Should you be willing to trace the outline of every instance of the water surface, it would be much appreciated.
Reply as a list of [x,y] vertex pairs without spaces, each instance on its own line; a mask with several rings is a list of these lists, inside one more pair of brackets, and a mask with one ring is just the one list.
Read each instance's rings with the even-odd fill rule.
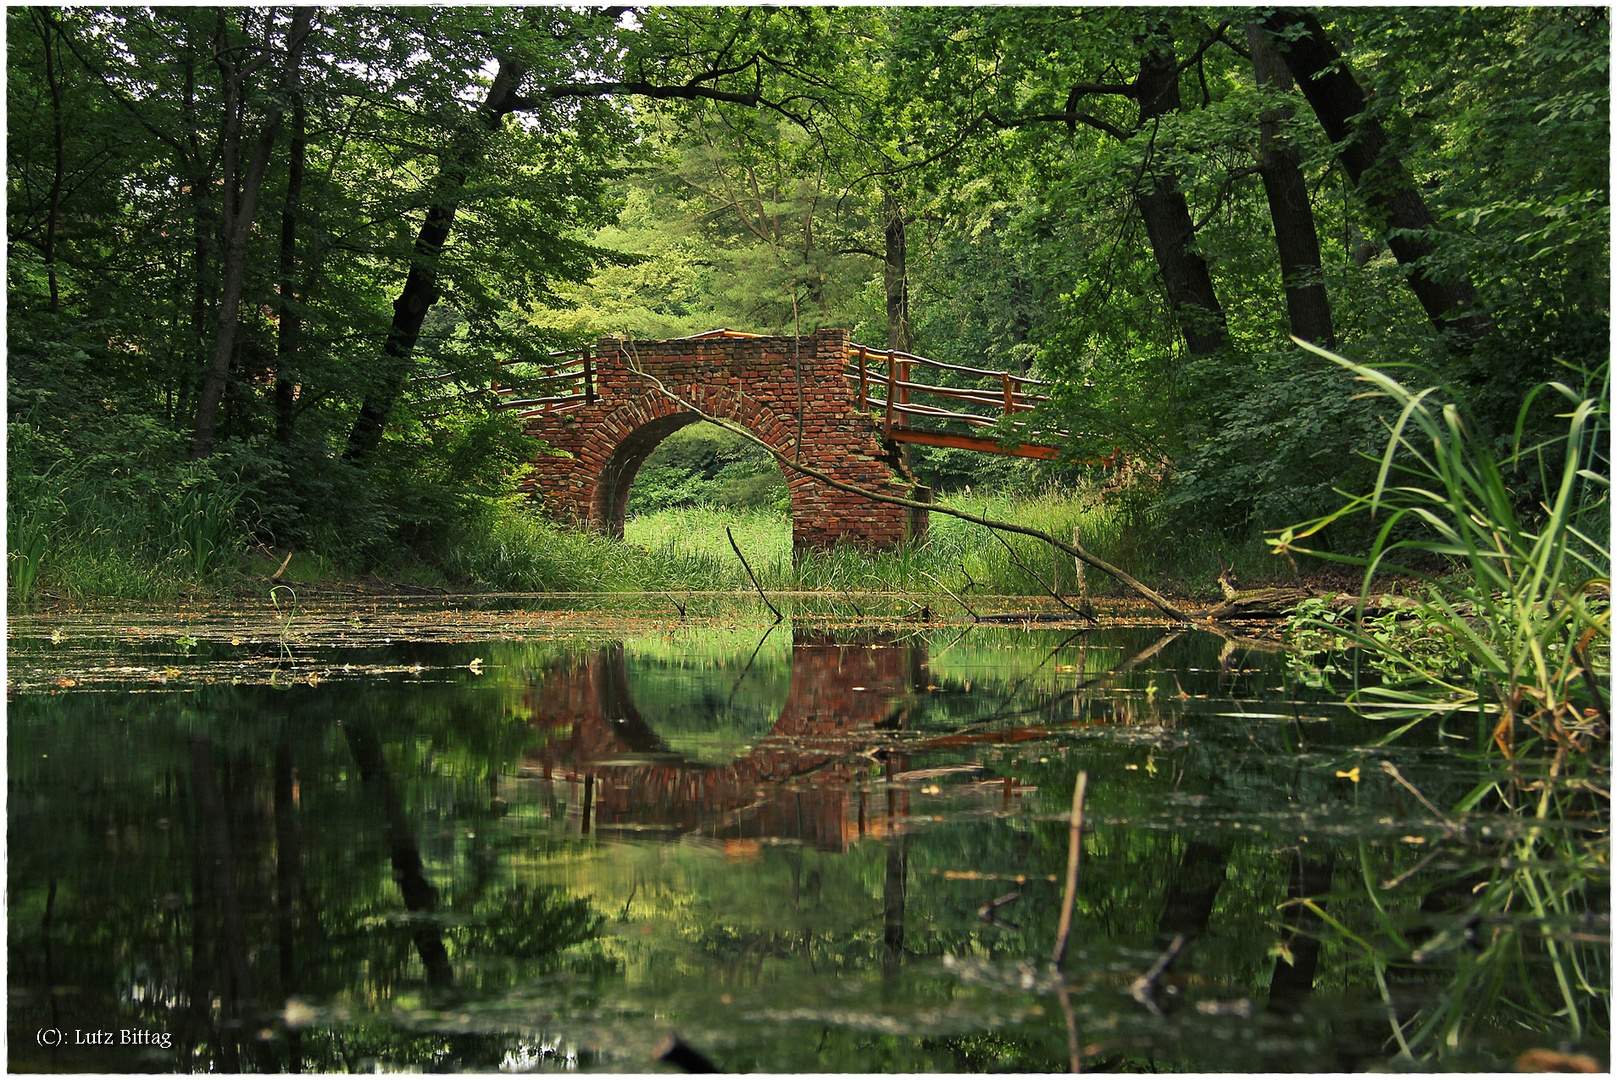
[[[515,603],[488,605],[474,620],[424,604],[278,620],[220,610],[178,628],[153,617],[40,616],[13,624],[10,646],[9,1066],[15,1071],[654,1070],[653,1053],[672,1031],[727,1071],[1066,1071],[1076,1058],[1085,1070],[1336,1071],[1397,1065],[1398,1036],[1500,928],[1467,924],[1457,911],[1499,867],[1518,820],[1479,804],[1462,819],[1438,814],[1484,782],[1470,731],[1423,732],[1377,747],[1386,729],[1292,678],[1284,653],[1156,627],[853,626],[803,619],[770,628],[749,609],[652,618],[613,610],[554,619]],[[1529,1047],[1580,1048],[1492,1014],[1478,1017],[1439,1068],[1503,1069]],[[1062,898],[1073,784],[1089,774],[1081,878],[1064,978],[1049,965]],[[1499,925],[1535,939],[1605,941],[1603,911],[1570,925]],[[1380,965],[1354,942],[1407,941],[1401,961]],[[1531,949],[1511,976],[1554,996]]]

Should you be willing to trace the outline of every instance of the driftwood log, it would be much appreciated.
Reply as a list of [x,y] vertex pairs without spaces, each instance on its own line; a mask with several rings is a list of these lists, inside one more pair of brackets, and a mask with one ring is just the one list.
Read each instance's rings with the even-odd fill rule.
[[[1359,601],[1358,594],[1319,590],[1297,587],[1278,587],[1239,591],[1222,576],[1219,581],[1225,596],[1224,601],[1205,611],[1203,617],[1216,620],[1241,619],[1274,619],[1286,617],[1292,609],[1305,600],[1325,599],[1333,612],[1348,612],[1354,610]],[[1384,593],[1366,597],[1363,609],[1364,616],[1374,616],[1415,608],[1415,602],[1407,597]]]

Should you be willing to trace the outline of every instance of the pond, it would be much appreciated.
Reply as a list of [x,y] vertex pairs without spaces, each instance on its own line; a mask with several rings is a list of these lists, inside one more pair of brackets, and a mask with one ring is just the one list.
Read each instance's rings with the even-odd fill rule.
[[[517,598],[477,605],[405,602],[309,611],[16,617],[9,646],[9,1067],[14,1071],[674,1070],[654,1060],[672,1034],[725,1071],[1331,1071],[1399,1067],[1497,1070],[1534,1051],[1605,1056],[1603,1030],[1548,1031],[1533,1018],[1604,995],[1609,926],[1601,881],[1576,915],[1523,907],[1478,917],[1469,901],[1505,872],[1524,828],[1558,828],[1605,871],[1604,818],[1533,824],[1494,802],[1475,724],[1413,732],[1382,746],[1389,725],[1359,716],[1279,649],[1152,625],[936,624],[799,612],[779,625],[734,602],[596,601]],[[1074,785],[1086,773],[1081,870],[1063,970],[1050,965],[1063,899]],[[1416,1037],[1434,1023],[1453,1034],[1428,1057]]]

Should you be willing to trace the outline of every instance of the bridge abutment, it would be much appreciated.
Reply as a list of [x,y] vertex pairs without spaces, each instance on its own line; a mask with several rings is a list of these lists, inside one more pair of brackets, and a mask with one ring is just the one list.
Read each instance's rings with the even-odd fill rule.
[[[621,538],[629,492],[639,468],[661,440],[704,414],[739,425],[786,456],[848,484],[879,493],[913,498],[917,487],[905,473],[897,444],[884,444],[878,420],[858,408],[857,394],[848,379],[849,331],[829,328],[804,337],[707,337],[662,341],[602,340],[594,351],[594,401],[562,411],[529,415],[525,431],[570,456],[542,458],[529,485],[531,494],[554,519]],[[925,534],[926,514],[838,490],[785,467],[791,501],[794,550],[828,548],[841,541],[868,548],[890,548]]]

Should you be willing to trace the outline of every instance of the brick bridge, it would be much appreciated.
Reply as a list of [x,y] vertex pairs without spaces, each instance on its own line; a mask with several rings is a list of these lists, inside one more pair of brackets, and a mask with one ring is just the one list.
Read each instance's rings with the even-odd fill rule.
[[[908,791],[890,784],[883,806],[871,806],[857,784],[870,776],[871,763],[861,752],[883,741],[883,732],[901,728],[927,681],[925,645],[914,643],[849,644],[802,636],[793,642],[791,683],[787,701],[771,731],[754,741],[751,752],[723,765],[687,761],[670,751],[631,698],[622,644],[606,646],[548,669],[527,700],[537,725],[552,737],[524,757],[523,772],[583,785],[579,804],[584,829],[689,832],[734,844],[767,837],[792,839],[838,851],[862,835],[883,835],[888,819],[908,814]],[[906,768],[901,754],[883,762],[888,775]]]
[[[547,373],[547,378],[580,378],[582,389],[524,410],[525,431],[572,456],[542,460],[529,489],[555,519],[621,538],[631,485],[643,462],[666,436],[702,418],[689,406],[744,427],[772,447],[838,479],[879,493],[926,498],[907,472],[899,443],[885,439],[882,424],[860,405],[858,387],[849,383],[849,331],[828,329],[800,338],[720,334],[668,341],[603,340],[577,362]],[[830,547],[840,539],[871,548],[893,547],[924,532],[927,514],[849,494],[787,469],[795,549]]]

